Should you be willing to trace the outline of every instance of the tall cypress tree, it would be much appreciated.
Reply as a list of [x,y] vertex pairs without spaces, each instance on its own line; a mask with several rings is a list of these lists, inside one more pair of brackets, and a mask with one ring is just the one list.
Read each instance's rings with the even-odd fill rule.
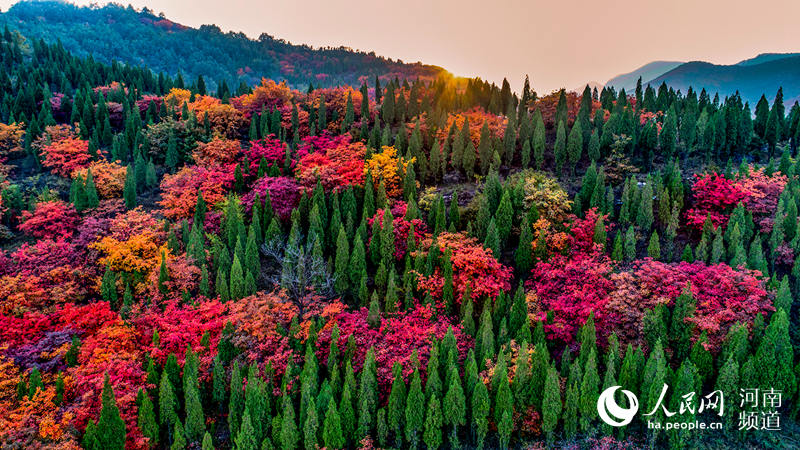
[[488,429],[488,419],[490,406],[488,390],[483,382],[478,382],[472,394],[471,407],[472,419],[471,421],[475,431],[477,448],[482,449],[484,444]]
[[422,390],[422,384],[418,368],[413,373],[406,402],[405,413],[405,434],[411,448],[417,448],[419,441],[420,435],[423,429],[425,416],[425,397]]
[[120,415],[119,409],[117,405],[113,390],[110,383],[108,374],[106,373],[104,379],[104,384],[102,394],[102,406],[96,429],[95,436],[99,445],[99,449],[105,450],[124,449],[126,438],[126,426]]
[[554,441],[555,431],[562,408],[558,374],[554,367],[550,367],[547,372],[547,377],[544,386],[542,413],[542,430],[546,435],[548,443],[552,444]]
[[325,447],[333,449],[343,448],[345,445],[345,441],[342,430],[339,413],[338,413],[335,401],[330,401],[328,405],[328,409],[324,419],[323,430],[323,442]]

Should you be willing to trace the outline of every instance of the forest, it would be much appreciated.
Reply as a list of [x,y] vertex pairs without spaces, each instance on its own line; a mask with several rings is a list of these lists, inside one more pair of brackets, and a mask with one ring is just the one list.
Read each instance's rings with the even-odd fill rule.
[[224,83],[234,86],[258,84],[263,77],[286,81],[291,86],[312,84],[318,87],[334,87],[341,84],[361,84],[360,80],[391,74],[400,78],[433,78],[444,69],[419,63],[409,64],[344,47],[313,48],[307,45],[296,45],[263,32],[257,39],[251,39],[242,32],[223,32],[217,25],[209,24],[194,28],[177,23],[145,7],[140,10],[114,3],[82,7],[60,0],[20,1],[0,15],[0,27],[8,26],[19,31],[29,38],[61,43],[66,50],[78,56],[90,56],[109,65],[114,60],[143,65],[156,72],[164,72],[176,77],[178,73],[194,79],[202,75],[211,87]]
[[[754,106],[733,96],[638,84],[633,93],[611,89],[536,93],[527,78],[521,93],[475,78],[373,76],[354,83],[298,90],[285,80],[268,78],[235,87],[130,64],[100,61],[6,27],[0,37],[0,446],[6,448],[91,449],[544,448],[790,448],[798,446],[800,305],[793,306],[800,292],[800,158],[800,105],[784,105],[782,90],[764,94]],[[620,417],[636,399],[639,411],[623,426],[605,419],[609,412]]]

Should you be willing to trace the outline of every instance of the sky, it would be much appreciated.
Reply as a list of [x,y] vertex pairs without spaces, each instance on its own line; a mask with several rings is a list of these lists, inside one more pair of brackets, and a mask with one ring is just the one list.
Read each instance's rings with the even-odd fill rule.
[[[515,90],[520,91],[526,73],[530,77],[532,86],[538,93],[547,93],[560,88],[574,89],[593,81],[603,83],[615,75],[627,72],[654,60],[687,61],[701,60],[719,64],[730,64],[767,52],[800,52],[800,31],[796,23],[800,14],[800,1],[794,0],[579,0],[406,0],[399,2],[380,0],[117,0],[140,8],[146,6],[174,21],[191,26],[214,23],[224,30],[241,31],[255,39],[263,32],[296,44],[303,43],[315,46],[346,46],[409,62],[419,61],[440,66],[459,76],[479,77],[499,84],[506,76]],[[6,10],[16,0],[0,0],[0,8]],[[77,0],[77,4],[99,3]]]

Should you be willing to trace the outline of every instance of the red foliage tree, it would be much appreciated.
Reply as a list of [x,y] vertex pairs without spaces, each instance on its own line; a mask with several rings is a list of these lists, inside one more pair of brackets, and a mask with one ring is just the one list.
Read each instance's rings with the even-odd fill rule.
[[244,150],[244,153],[247,157],[249,164],[247,171],[250,176],[255,176],[258,172],[259,165],[262,159],[266,160],[268,167],[275,165],[280,167],[284,162],[286,155],[287,147],[286,143],[274,138],[273,134],[267,137],[250,142],[250,147]]
[[37,203],[33,212],[24,211],[20,217],[20,230],[33,236],[40,238],[52,239],[70,237],[75,231],[80,221],[78,214],[73,205],[59,200],[52,200],[43,202]]
[[708,216],[715,227],[725,225],[733,208],[741,201],[747,198],[747,194],[732,181],[716,173],[711,173],[704,175],[695,175],[696,180],[692,187],[692,191],[694,199],[693,207],[686,212],[687,226],[701,230]]
[[779,173],[775,173],[771,176],[766,176],[764,169],[751,167],[748,176],[738,178],[735,183],[736,187],[746,194],[744,202],[746,209],[752,213],[754,217],[754,221],[758,224],[762,232],[768,233],[771,232],[774,221],[774,216],[780,195],[783,191],[788,181],[787,177]]
[[299,160],[297,170],[297,181],[308,190],[314,189],[319,179],[326,191],[339,190],[351,185],[359,186],[364,184],[364,161],[366,153],[366,147],[362,142],[351,143],[349,135],[344,135],[334,138],[324,136],[311,136],[304,139],[302,144],[298,149]]
[[[446,232],[437,236],[436,243],[440,252],[444,253],[446,249],[450,249],[452,256],[454,294],[456,302],[460,303],[468,284],[471,288],[473,298],[477,299],[487,297],[494,300],[501,290],[509,293],[512,270],[495,259],[490,250],[482,246],[476,239],[468,237],[463,233],[452,233]],[[444,283],[444,278],[440,268],[436,268],[433,274],[427,277],[417,273],[418,289],[431,294],[434,299],[441,300]],[[427,255],[433,243],[432,239],[426,239],[421,245],[423,254]]]
[[[374,348],[376,358],[379,388],[382,394],[387,395],[392,381],[392,366],[396,361],[402,365],[404,378],[408,379],[414,370],[411,357],[415,349],[424,376],[424,372],[430,353],[432,338],[441,340],[452,325],[442,317],[434,318],[433,310],[428,306],[419,306],[412,311],[383,317],[379,328],[373,328],[367,323],[368,312],[366,308],[350,312],[343,312],[336,317],[335,321],[338,325],[340,333],[337,344],[341,352],[347,347],[348,339],[352,336],[356,344],[355,351],[351,362],[356,373],[361,370],[368,350]],[[318,349],[317,353],[319,361],[326,361],[330,345],[331,333],[330,328],[320,332],[317,343]],[[453,331],[458,347],[460,362],[472,344],[471,339],[462,333],[459,326],[453,326]]]
[[[267,191],[269,193],[272,207],[274,212],[281,220],[286,221],[290,218],[292,210],[298,205],[301,195],[301,188],[292,178],[284,177],[274,177],[264,176],[255,182],[251,191],[242,197],[242,203],[246,210],[250,211],[257,195],[261,199],[263,207]],[[264,224],[265,227],[270,224]]]
[[[408,242],[408,238],[412,223],[414,227],[414,239],[418,246],[428,233],[427,226],[422,220],[416,219],[409,221],[405,218],[407,207],[406,203],[401,201],[396,201],[390,210],[393,218],[392,222],[395,239],[395,247],[394,256],[398,261],[402,261],[406,254]],[[376,219],[379,225],[383,226],[384,209],[379,209],[373,217],[367,220],[370,231]],[[369,242],[371,245],[372,239],[371,235]]]
[[233,166],[214,166],[210,167],[188,166],[173,175],[165,175],[161,183],[162,199],[159,203],[165,216],[171,219],[189,218],[193,215],[199,193],[202,194],[207,205],[212,206],[224,199],[233,183]]

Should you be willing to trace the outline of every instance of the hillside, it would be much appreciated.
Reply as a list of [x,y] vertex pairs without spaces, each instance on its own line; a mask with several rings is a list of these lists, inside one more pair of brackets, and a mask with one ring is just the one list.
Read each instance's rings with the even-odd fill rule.
[[204,25],[197,29],[173,22],[146,9],[140,11],[114,4],[101,7],[82,7],[54,1],[19,2],[0,16],[0,25],[19,30],[25,37],[53,42],[61,41],[65,49],[77,55],[91,55],[99,61],[109,63],[113,59],[130,64],[145,65],[157,72],[163,72],[174,76],[180,70],[184,77],[193,80],[202,74],[209,87],[224,79],[235,88],[241,81],[249,85],[255,84],[263,77],[287,80],[292,85],[301,89],[310,83],[316,86],[330,86],[344,83],[359,85],[361,76],[371,79],[376,76],[408,78],[431,78],[442,72],[441,68],[419,63],[409,64],[346,48],[332,48],[316,49],[303,45],[294,45],[264,33],[255,41],[240,32],[223,32],[215,25]]
[[617,90],[626,89],[626,91],[632,91],[635,87],[638,79],[641,77],[643,81],[651,80],[683,64],[682,62],[668,61],[655,61],[644,65],[630,72],[618,75],[607,81],[606,86],[612,86]]
[[736,65],[741,66],[748,66],[755,65],[771,61],[800,55],[800,53],[762,53],[755,57],[744,60],[737,63]]
[[704,62],[692,62],[684,64],[650,81],[650,85],[659,85],[664,82],[676,89],[680,89],[685,93],[690,85],[697,90],[704,88],[711,94],[717,93],[721,96],[732,94],[738,90],[744,100],[754,106],[763,93],[770,98],[782,85],[787,106],[793,104],[800,94],[800,55],[794,55],[783,58],[773,59],[757,64],[717,65]]
[[[540,97],[526,87],[520,95],[479,79],[371,80],[369,85],[298,89],[270,80],[220,96],[138,64],[109,64],[3,29],[0,44],[0,448],[122,450],[422,448],[426,449],[675,448],[800,448],[797,419],[800,315],[795,314],[800,296],[800,159],[793,156],[800,138],[800,106],[762,105],[754,119],[737,96],[718,100],[648,87],[638,105],[611,89],[579,94],[562,90]],[[737,417],[765,417],[781,417],[780,430],[736,430]],[[723,402],[769,385],[767,408]],[[654,419],[675,428],[656,433],[646,412],[654,402],[664,406]],[[713,435],[684,429],[684,424],[727,424]],[[614,405],[618,388],[629,406]],[[201,33],[175,28],[164,42],[182,33]],[[617,409],[634,413],[619,423]],[[106,28],[127,29],[117,21]]]

